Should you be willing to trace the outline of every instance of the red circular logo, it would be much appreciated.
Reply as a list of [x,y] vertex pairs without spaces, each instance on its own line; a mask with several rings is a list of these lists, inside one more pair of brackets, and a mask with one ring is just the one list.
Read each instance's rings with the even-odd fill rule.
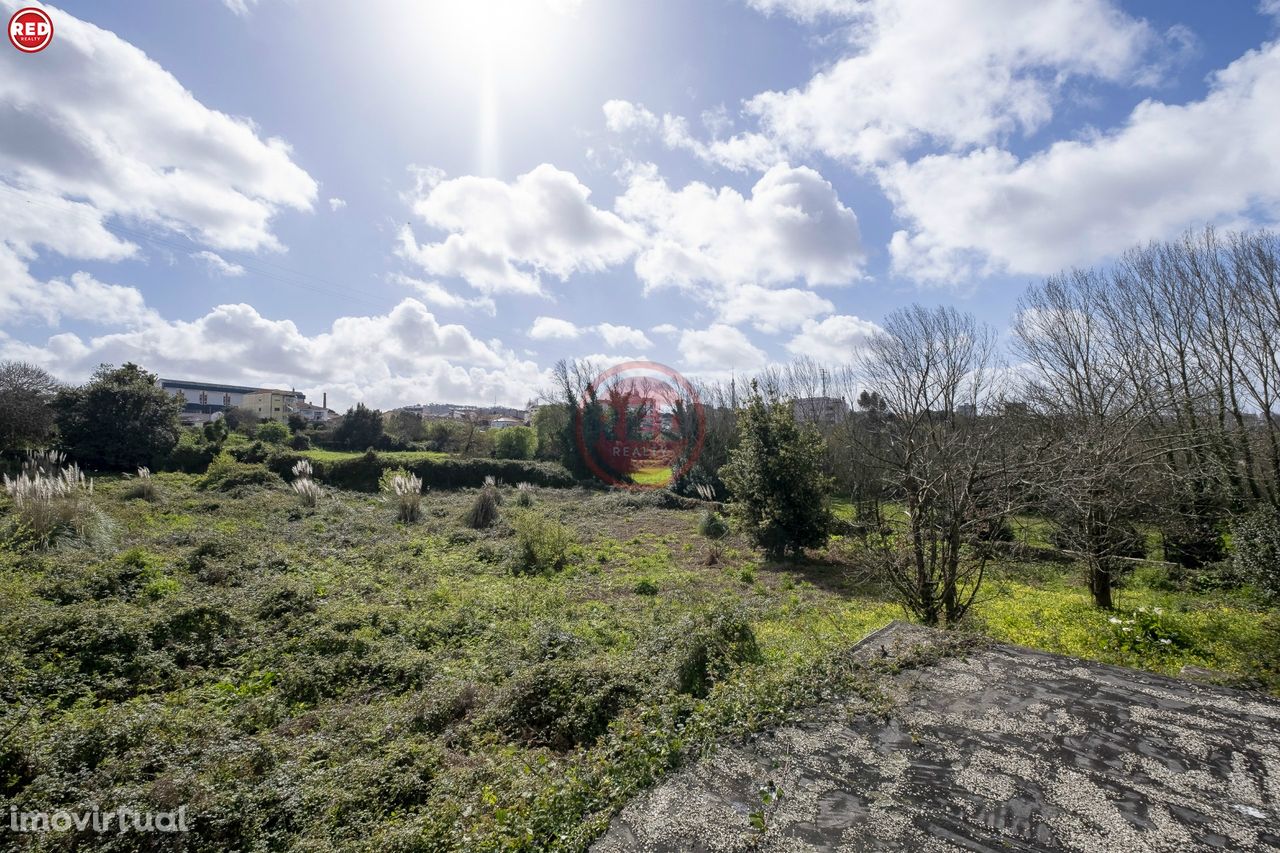
[[43,9],[28,7],[19,10],[11,16],[8,29],[10,43],[19,50],[28,53],[39,52],[48,46],[53,36],[53,26],[50,17]]
[[705,431],[705,414],[701,400],[692,385],[674,369],[653,361],[624,362],[604,371],[586,387],[574,418],[578,449],[591,472],[606,483],[631,489],[653,489],[665,487],[691,469],[701,452]]

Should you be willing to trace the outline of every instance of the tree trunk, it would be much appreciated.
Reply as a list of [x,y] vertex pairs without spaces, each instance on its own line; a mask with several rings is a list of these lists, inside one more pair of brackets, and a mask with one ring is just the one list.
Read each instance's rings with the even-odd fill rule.
[[1096,557],[1090,561],[1090,589],[1092,593],[1095,606],[1101,609],[1111,610],[1114,606],[1112,598],[1112,580],[1110,568],[1107,558],[1103,557]]

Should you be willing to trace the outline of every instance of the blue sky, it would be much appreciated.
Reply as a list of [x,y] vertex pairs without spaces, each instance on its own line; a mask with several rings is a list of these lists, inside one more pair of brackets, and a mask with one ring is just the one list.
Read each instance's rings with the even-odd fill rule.
[[1103,264],[1125,247],[1204,225],[1271,227],[1280,204],[1280,59],[1275,14],[1280,4],[981,0],[940,4],[919,0],[448,0],[352,4],[319,0],[45,5],[56,25],[53,44],[38,55],[0,49],[0,355],[38,362],[66,380],[80,380],[100,362],[136,361],[169,377],[296,387],[342,406],[361,400],[383,407],[429,401],[525,403],[559,357],[650,358],[710,378],[807,355],[824,362],[845,362],[888,311],[912,301],[955,304],[1004,330],[1026,284],[1069,265]]

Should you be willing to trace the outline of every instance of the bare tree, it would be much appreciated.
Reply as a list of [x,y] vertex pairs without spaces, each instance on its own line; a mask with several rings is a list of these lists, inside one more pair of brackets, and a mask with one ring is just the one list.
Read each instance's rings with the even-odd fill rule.
[[60,385],[54,377],[38,366],[20,361],[0,362],[0,452],[12,452],[43,444],[50,438],[54,424],[53,412],[50,404]]
[[914,306],[889,314],[882,333],[873,336],[857,363],[858,376],[869,391],[878,394],[883,418],[879,441],[864,448],[878,465],[886,485],[904,502],[906,517],[901,533],[881,540],[881,569],[904,605],[926,624],[952,624],[962,618],[978,594],[991,552],[973,544],[1010,510],[1007,471],[991,451],[998,424],[992,416],[996,401],[993,384],[996,375],[995,336],[991,329],[952,309]]

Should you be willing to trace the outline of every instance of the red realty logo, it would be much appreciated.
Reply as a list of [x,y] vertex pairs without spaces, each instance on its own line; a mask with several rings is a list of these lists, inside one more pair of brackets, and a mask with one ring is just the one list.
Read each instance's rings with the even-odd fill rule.
[[34,53],[45,49],[53,38],[53,26],[50,17],[44,10],[33,6],[17,10],[10,19],[8,27],[9,40],[14,47],[23,52]]

